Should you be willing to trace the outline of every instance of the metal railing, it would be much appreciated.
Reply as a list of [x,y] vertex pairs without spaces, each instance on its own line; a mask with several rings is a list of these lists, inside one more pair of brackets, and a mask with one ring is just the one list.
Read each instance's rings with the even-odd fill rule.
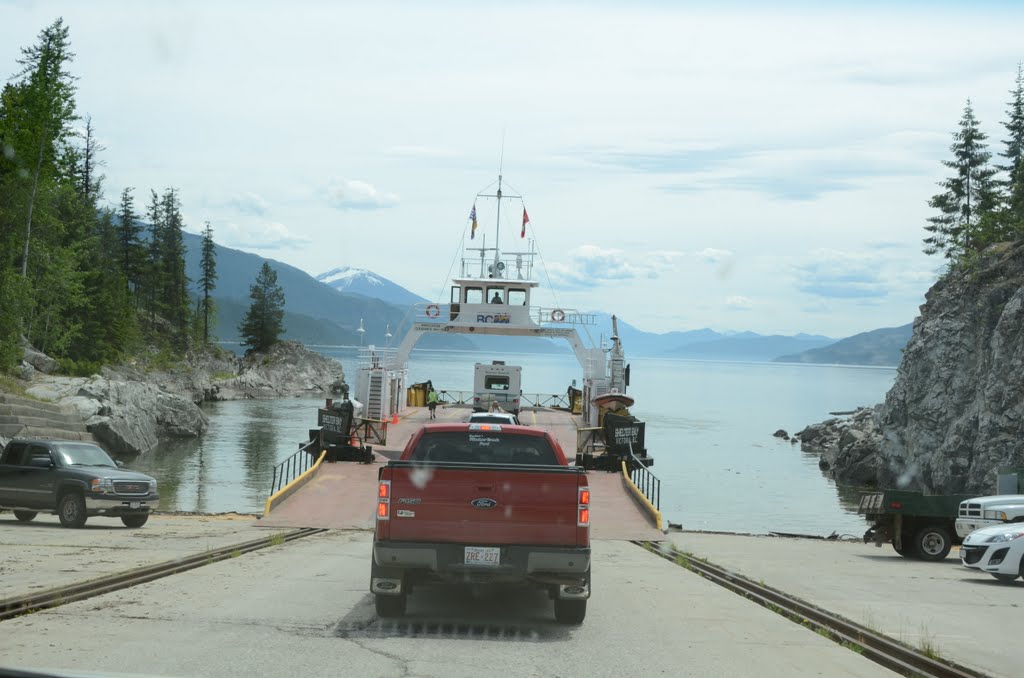
[[651,472],[648,467],[644,465],[640,459],[631,451],[627,464],[631,481],[651,503],[660,512],[660,479]]
[[273,470],[273,477],[271,489],[269,495],[272,496],[304,472],[313,466],[316,460],[315,449],[320,441],[314,440],[305,444],[294,454],[276,465]]
[[604,445],[603,430],[601,427],[577,428],[577,453],[593,455],[604,450]]
[[[520,396],[521,405],[525,406],[561,408],[568,409],[571,405],[566,394],[531,394],[525,393]],[[438,402],[445,404],[455,404],[462,405],[473,403],[474,391],[450,390],[437,390]]]

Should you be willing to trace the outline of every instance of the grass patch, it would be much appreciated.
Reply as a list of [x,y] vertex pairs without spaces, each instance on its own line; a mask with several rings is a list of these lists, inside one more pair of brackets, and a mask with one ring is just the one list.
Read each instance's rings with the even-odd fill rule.
[[242,555],[240,550],[239,549],[235,549],[230,554],[231,558],[237,558],[241,556]]
[[284,535],[280,534],[274,534],[269,539],[269,546],[279,546],[285,543]]
[[27,394],[25,382],[10,375],[4,374],[0,374],[0,393],[6,393],[26,398],[34,398]]
[[210,380],[213,382],[224,381],[235,378],[237,375],[236,373],[228,371],[214,371],[210,376]]

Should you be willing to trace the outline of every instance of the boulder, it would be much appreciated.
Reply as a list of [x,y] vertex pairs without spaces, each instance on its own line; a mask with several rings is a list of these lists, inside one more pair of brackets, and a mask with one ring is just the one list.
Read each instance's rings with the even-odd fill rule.
[[211,386],[210,400],[224,400],[246,398],[269,398],[304,395],[338,393],[344,385],[344,373],[340,362],[308,349],[297,342],[286,341],[277,343],[267,351],[249,353],[241,361],[240,372],[237,377],[217,382]]
[[30,365],[36,370],[45,374],[53,373],[59,369],[57,361],[43,353],[29,346],[23,347],[23,360]]

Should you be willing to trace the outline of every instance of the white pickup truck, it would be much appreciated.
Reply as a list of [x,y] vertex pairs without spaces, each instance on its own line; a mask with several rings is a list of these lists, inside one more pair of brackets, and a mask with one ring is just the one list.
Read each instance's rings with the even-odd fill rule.
[[958,535],[963,538],[975,530],[985,527],[1007,523],[1024,522],[1024,495],[997,495],[972,498],[960,503],[955,528]]

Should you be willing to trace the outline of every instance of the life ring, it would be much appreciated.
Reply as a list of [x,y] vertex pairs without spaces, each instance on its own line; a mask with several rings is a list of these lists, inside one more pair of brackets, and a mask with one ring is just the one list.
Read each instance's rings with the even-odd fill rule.
[[563,310],[559,309],[555,309],[555,310],[551,312],[551,320],[554,322],[562,322],[565,318],[565,314]]
[[426,316],[432,318],[436,318],[440,316],[440,307],[436,304],[429,304],[426,308],[425,312]]

